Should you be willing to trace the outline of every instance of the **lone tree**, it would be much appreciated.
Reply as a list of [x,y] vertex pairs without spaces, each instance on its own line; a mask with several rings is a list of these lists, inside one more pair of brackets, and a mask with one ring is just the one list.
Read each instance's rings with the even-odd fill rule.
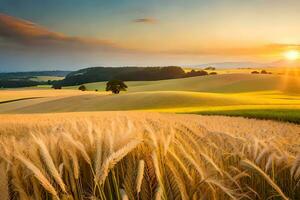
[[51,86],[53,87],[51,88],[56,89],[62,89],[62,86],[57,84],[55,84]]
[[106,87],[106,91],[112,91],[112,93],[117,94],[119,94],[121,90],[122,91],[126,91],[126,87],[127,89],[128,87],[123,81],[119,80],[112,80],[108,82],[107,81]]
[[265,70],[263,70],[262,69],[261,74],[267,74],[269,73]]
[[259,72],[257,71],[252,71],[251,74],[259,74]]
[[86,91],[87,89],[85,85],[81,85],[78,89],[82,91]]

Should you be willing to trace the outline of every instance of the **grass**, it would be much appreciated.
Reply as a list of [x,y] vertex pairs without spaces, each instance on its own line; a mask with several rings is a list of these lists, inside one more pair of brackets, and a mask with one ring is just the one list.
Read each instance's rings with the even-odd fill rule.
[[[179,91],[164,91],[123,93],[119,95],[114,95],[103,93],[74,91],[69,93],[64,96],[58,96],[64,94],[62,90],[61,93],[57,93],[56,96],[52,96],[44,98],[44,101],[28,106],[21,107],[16,110],[12,107],[13,111],[10,113],[38,113],[61,112],[95,111],[124,110],[143,110],[165,112],[192,112],[208,110],[238,109],[257,108],[272,108],[299,107],[299,101],[297,97],[278,94],[268,95],[255,93],[231,94],[206,93]],[[2,104],[0,107],[3,110],[8,108],[11,104]],[[27,101],[21,101],[17,102],[20,106]]]
[[69,96],[55,100],[48,101],[20,109],[16,112],[22,113],[57,112],[68,112],[89,111],[112,110],[146,110],[155,109],[160,110],[172,108],[174,109],[179,108],[188,108],[192,106],[197,107],[205,107],[221,105],[227,106],[245,104],[250,101],[243,98],[236,98],[228,95],[205,93],[189,92],[167,91],[160,92],[147,92],[129,93],[125,93],[118,95],[110,95],[98,93],[91,93],[89,94],[84,92],[78,93],[82,95]]
[[[200,125],[199,120],[192,116],[163,115],[152,113],[117,112],[113,113],[106,113],[84,113],[36,115],[10,115],[0,116],[0,167],[0,172],[2,176],[0,182],[1,199],[108,199],[200,199],[204,197],[208,199],[287,199],[296,200],[300,193],[299,155],[299,134],[297,127],[289,124],[282,126],[293,131],[279,131],[275,128],[275,124],[264,125],[270,131],[274,130],[272,137],[260,131],[249,134],[241,126],[237,132],[210,132]],[[227,127],[222,121],[210,121],[211,125],[220,123]]]
[[[265,70],[267,70],[266,71],[276,75],[279,74],[287,74],[291,75],[296,76],[300,75],[300,71],[298,67],[290,67],[285,66],[281,67],[269,67],[259,68],[255,67],[247,68],[216,68],[216,70],[207,70],[205,71],[212,72],[216,72],[219,74],[249,74],[254,71],[262,72],[260,71]],[[186,68],[186,71],[190,71],[193,69],[195,70],[199,70],[199,68]]]
[[[128,86],[128,92],[162,91],[184,91],[199,92],[222,93],[233,93],[252,92],[275,91],[280,91],[287,94],[299,93],[300,89],[300,80],[296,77],[289,77],[277,75],[268,75],[242,74],[221,74],[223,75],[206,76],[187,78],[166,80],[156,81],[135,81],[125,82]],[[97,82],[95,83],[90,83],[84,84],[87,88],[89,90],[93,91],[97,89],[99,91],[105,91],[105,86],[106,82]],[[65,87],[65,89],[78,89],[79,86],[71,86],[69,87]]]
[[20,89],[11,89],[1,90],[0,93],[0,102],[6,101],[10,101],[18,99],[27,98],[42,97],[46,98],[51,97],[58,97],[71,96],[83,94],[76,90],[54,90],[31,88],[26,88],[22,89],[18,88]]
[[241,110],[224,110],[210,111],[206,111],[192,112],[193,114],[210,115],[214,115],[233,116],[245,117],[247,118],[266,119],[273,120],[290,122],[300,124],[300,109],[245,109]]
[[64,79],[64,77],[54,76],[37,76],[30,79],[30,80],[42,82],[42,81],[45,82],[49,80],[52,81],[56,80],[60,80]]

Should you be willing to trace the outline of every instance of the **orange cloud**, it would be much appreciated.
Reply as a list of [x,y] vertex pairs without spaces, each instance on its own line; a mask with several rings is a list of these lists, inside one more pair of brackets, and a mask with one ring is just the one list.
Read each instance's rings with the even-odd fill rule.
[[117,48],[115,44],[110,41],[106,40],[92,39],[87,38],[70,36],[60,33],[51,31],[47,29],[29,21],[13,17],[0,13],[0,37],[6,40],[16,42],[14,43],[22,44],[28,46],[35,46],[48,45],[57,46],[61,45],[62,46],[69,45],[73,47],[75,46],[82,47],[104,47]]

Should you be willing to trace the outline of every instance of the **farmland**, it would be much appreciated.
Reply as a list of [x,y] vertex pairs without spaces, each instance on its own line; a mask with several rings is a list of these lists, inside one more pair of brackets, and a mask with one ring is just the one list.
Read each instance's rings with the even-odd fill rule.
[[[299,79],[293,76],[271,75],[233,74],[218,75],[157,81],[140,81],[126,82],[129,90],[118,95],[113,95],[104,91],[106,82],[93,83],[85,84],[88,91],[82,92],[77,89],[79,86],[66,87],[61,90],[56,90],[44,88],[30,88],[14,90],[2,90],[0,97],[1,102],[6,102],[12,100],[17,100],[12,102],[0,104],[0,113],[35,113],[99,111],[138,110],[162,112],[183,113],[215,114],[251,117],[255,117],[255,113],[261,118],[298,122],[299,121],[291,118],[298,118],[298,114],[297,109],[300,109],[300,99],[299,95],[300,88]],[[296,110],[289,114],[280,114],[282,110]],[[38,99],[29,99],[38,97]],[[240,111],[238,114],[236,110]]]
[[[181,199],[201,199],[203,196],[208,199],[238,199],[243,198],[258,199],[296,199],[299,195],[299,144],[299,126],[291,124],[268,121],[251,120],[241,118],[213,117],[135,112],[103,112],[99,113],[85,112],[39,115],[4,115],[0,116],[1,159],[0,165],[1,181],[0,188],[2,197],[7,199],[17,196],[23,199],[35,198],[40,199],[83,199],[87,197],[94,199]],[[8,163],[13,164],[6,169]]]
[[37,0],[23,1],[0,0],[0,200],[300,200],[300,51],[300,0],[281,1],[171,0],[155,1],[139,0],[108,0],[73,1]]
[[[86,83],[87,92],[78,90],[78,85],[55,90],[45,86],[0,90],[0,150],[2,154],[0,165],[0,174],[4,178],[0,186],[1,193],[10,199],[16,196],[22,199],[104,199],[227,199],[297,199],[299,192],[300,169],[299,162],[299,134],[300,112],[299,79],[294,76],[232,73],[188,78],[156,81],[127,81],[128,91],[115,95],[105,91],[106,82]],[[258,119],[269,119],[286,122],[278,122]],[[235,117],[224,117],[215,115],[226,115]]]

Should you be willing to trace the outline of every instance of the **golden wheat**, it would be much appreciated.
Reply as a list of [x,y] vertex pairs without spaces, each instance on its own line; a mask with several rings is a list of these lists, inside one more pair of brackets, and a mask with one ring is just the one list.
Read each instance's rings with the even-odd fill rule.
[[72,199],[76,200],[87,199],[144,199],[217,199],[286,199],[297,199],[300,195],[300,129],[297,125],[266,121],[247,120],[239,118],[240,122],[235,122],[236,118],[205,117],[188,115],[179,115],[131,112],[108,112],[100,113],[63,114],[0,116],[0,195],[1,199]]
[[49,192],[55,197],[57,197],[57,192],[54,187],[53,187],[49,181],[42,173],[38,168],[27,159],[22,156],[18,156],[17,158],[33,173],[37,180],[39,180],[40,184]]
[[136,182],[136,188],[138,194],[140,192],[143,179],[144,173],[144,168],[145,164],[144,160],[140,160],[139,162],[137,175]]

